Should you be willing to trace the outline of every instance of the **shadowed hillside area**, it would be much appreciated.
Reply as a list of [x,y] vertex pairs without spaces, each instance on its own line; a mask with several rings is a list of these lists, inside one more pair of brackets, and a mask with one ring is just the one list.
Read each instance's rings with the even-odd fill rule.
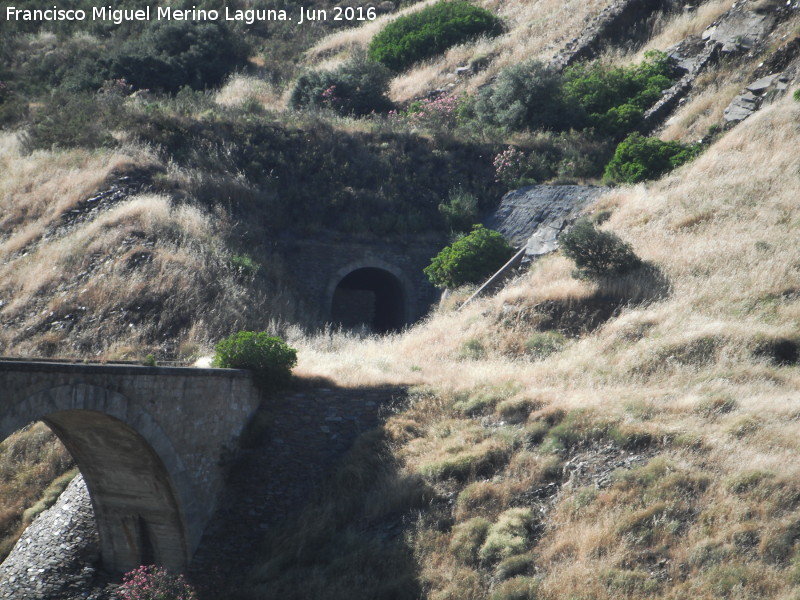
[[[764,0],[542,2],[425,2],[377,3],[374,18],[359,22],[318,21],[301,27],[279,22],[35,26],[10,23],[0,47],[0,356],[193,361],[212,354],[215,342],[239,330],[268,331],[298,350],[294,388],[270,401],[337,394],[366,402],[390,387],[393,404],[379,413],[381,426],[361,435],[278,525],[252,524],[252,552],[226,557],[224,571],[191,574],[203,600],[288,598],[436,600],[796,599],[800,592],[800,3]],[[573,232],[603,233],[625,268],[580,265],[570,243],[522,268],[497,291],[461,306],[476,286],[452,288],[426,317],[402,330],[399,281],[372,265],[361,265],[332,288],[334,324],[318,328],[311,299],[280,248],[299,241],[449,245],[489,218],[506,192],[535,184],[605,186]],[[6,555],[33,517],[53,503],[75,473],[72,459],[46,427],[36,423],[0,443],[0,552]],[[238,457],[231,457],[231,479],[244,490],[266,457],[258,452],[279,437],[267,398]],[[374,334],[348,302],[377,302],[397,317],[374,319]],[[419,32],[437,14],[437,35],[429,39]],[[414,54],[380,61],[415,43]],[[241,9],[274,6],[242,0]],[[334,15],[333,3],[309,3]]]

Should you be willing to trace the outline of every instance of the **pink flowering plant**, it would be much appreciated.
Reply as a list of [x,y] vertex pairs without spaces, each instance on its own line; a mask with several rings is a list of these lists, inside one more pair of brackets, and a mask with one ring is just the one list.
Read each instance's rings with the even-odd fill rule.
[[324,106],[336,110],[341,104],[341,99],[337,95],[336,85],[331,85],[323,91],[321,95],[321,101]]
[[453,129],[458,122],[462,106],[461,98],[451,95],[445,95],[435,98],[430,98],[412,102],[409,106],[407,111],[397,111],[393,110],[389,112],[389,119],[396,121],[401,121],[413,127],[428,129]]
[[197,600],[197,594],[182,575],[172,575],[166,569],[152,565],[143,565],[125,575],[119,593],[120,600]]
[[493,162],[497,181],[509,187],[514,187],[524,180],[529,170],[528,159],[523,151],[510,147],[495,157]]

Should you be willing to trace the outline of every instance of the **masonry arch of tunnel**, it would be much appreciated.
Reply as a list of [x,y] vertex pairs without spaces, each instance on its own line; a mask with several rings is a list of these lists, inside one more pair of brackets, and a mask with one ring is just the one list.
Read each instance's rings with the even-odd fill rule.
[[411,286],[402,271],[382,261],[373,260],[368,262],[354,263],[338,271],[329,285],[328,293],[331,321],[349,329],[366,328],[377,333],[385,333],[400,330],[411,321],[410,314],[410,301]]
[[41,420],[57,435],[74,459],[85,480],[92,502],[99,534],[102,568],[114,572],[125,572],[144,564],[159,564],[177,572],[188,567],[192,545],[187,527],[187,509],[192,510],[191,496],[187,497],[184,471],[168,438],[148,413],[116,392],[84,384],[72,384],[49,389],[29,397],[0,422],[0,440],[33,421]]

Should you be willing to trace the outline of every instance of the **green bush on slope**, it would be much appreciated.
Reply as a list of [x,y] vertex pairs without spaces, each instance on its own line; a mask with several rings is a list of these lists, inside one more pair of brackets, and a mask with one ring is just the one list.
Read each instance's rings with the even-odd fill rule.
[[645,137],[635,132],[619,144],[612,159],[605,168],[605,178],[613,182],[626,183],[635,183],[658,177],[687,162],[698,154],[699,148],[682,144],[677,142],[666,142],[654,137]]
[[642,126],[645,111],[653,105],[661,96],[661,92],[672,84],[670,67],[667,55],[661,52],[652,51],[647,53],[644,63],[627,67],[609,68],[599,64],[581,64],[568,68],[564,75],[564,86],[566,97],[578,103],[586,113],[586,125],[595,129],[597,133],[619,139]]
[[562,131],[571,128],[578,128],[582,121],[582,113],[580,105],[572,98],[565,95],[563,77],[557,72],[538,61],[528,61],[505,69],[499,74],[496,83],[480,91],[475,101],[475,113],[481,121],[512,131],[525,129]]
[[484,34],[495,35],[501,31],[500,21],[492,13],[462,0],[450,0],[440,2],[416,12],[398,18],[390,23],[374,37],[368,49],[369,57],[385,65],[394,71],[400,71],[409,67],[416,62],[443,52],[454,45],[461,43],[472,37]]
[[311,107],[328,108],[340,114],[362,116],[374,112],[379,113],[387,111],[393,106],[387,95],[391,72],[383,65],[362,57],[357,57],[332,71],[312,71],[304,74],[299,77],[292,91],[289,101],[291,108]]
[[477,283],[503,265],[513,255],[513,249],[499,232],[489,230],[481,225],[474,225],[471,233],[457,240],[451,245],[444,248],[424,271],[434,285],[441,287],[455,287],[469,283]]
[[248,369],[253,371],[256,380],[261,387],[271,390],[279,388],[288,384],[291,378],[291,370],[297,361],[297,351],[289,346],[279,338],[270,336],[265,332],[241,331],[217,343],[212,365],[215,367]]
[[642,264],[630,246],[613,233],[596,229],[588,219],[578,220],[569,232],[561,236],[559,243],[564,255],[575,261],[577,268],[576,274],[583,278],[596,279],[607,276],[621,275],[638,267]]

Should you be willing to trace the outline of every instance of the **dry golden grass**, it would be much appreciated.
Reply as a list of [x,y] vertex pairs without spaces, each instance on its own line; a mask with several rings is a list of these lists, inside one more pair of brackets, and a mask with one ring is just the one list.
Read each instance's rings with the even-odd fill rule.
[[[457,497],[452,514],[456,524],[478,517],[493,520],[526,491],[540,484],[547,450],[520,448],[521,438],[550,436],[545,416],[579,410],[588,424],[650,434],[659,462],[615,476],[607,490],[565,486],[545,517],[545,533],[532,548],[543,598],[693,597],[791,598],[797,591],[788,566],[795,549],[791,536],[800,511],[800,444],[798,434],[800,374],[796,366],[779,366],[757,352],[765,340],[800,339],[800,246],[797,242],[800,157],[795,150],[800,120],[800,105],[786,96],[720,138],[704,155],[660,181],[615,189],[602,198],[600,207],[613,211],[605,226],[623,236],[643,259],[655,263],[671,283],[668,297],[620,307],[602,326],[577,333],[562,349],[543,359],[531,359],[518,349],[544,324],[543,307],[578,307],[594,299],[599,289],[571,278],[569,262],[556,256],[547,258],[492,298],[480,299],[462,310],[442,309],[409,331],[384,338],[362,338],[336,333],[292,340],[300,349],[300,374],[328,377],[343,386],[370,386],[386,382],[411,384],[421,390],[410,408],[387,424],[406,474],[422,473],[440,494]],[[413,536],[423,582],[431,588],[431,597],[488,596],[487,569],[463,565],[450,554],[453,533],[421,528]],[[509,405],[529,398],[539,407],[524,421],[498,426]],[[742,484],[753,470],[773,474],[762,484]]]
[[[611,0],[568,0],[561,2],[546,0],[535,2],[520,0],[501,2],[494,0],[483,0],[477,4],[501,16],[507,27],[507,33],[492,40],[480,39],[452,49],[441,57],[433,59],[398,76],[392,82],[390,96],[396,102],[406,102],[432,89],[440,88],[450,83],[457,84],[455,91],[466,90],[471,92],[504,67],[529,59],[550,61],[563,46],[580,32],[587,21],[611,4]],[[386,24],[397,17],[421,9],[435,0],[425,0],[388,15],[384,15],[360,27],[335,33],[323,39],[307,53],[306,63],[314,68],[334,66],[346,58],[353,50],[366,48],[372,38]],[[484,72],[464,82],[457,82],[453,74],[455,68],[479,57],[492,57],[490,64]]]
[[30,523],[30,519],[23,519],[23,512],[38,500],[50,483],[73,467],[74,463],[68,452],[52,432],[43,423],[36,423],[13,434],[0,443],[0,561],[9,553],[18,538]]
[[707,1],[699,3],[690,10],[679,11],[668,15],[662,15],[653,25],[653,34],[647,43],[645,47],[630,57],[630,62],[641,62],[646,51],[652,49],[662,51],[692,36],[698,36],[725,12],[731,8],[732,4],[731,0],[707,0]]
[[[130,148],[112,152],[63,151],[21,156],[14,144],[5,141],[0,159],[10,170],[4,170],[4,218],[16,216],[19,226],[6,222],[0,269],[0,317],[7,326],[0,334],[0,353],[19,355],[97,356],[111,358],[140,358],[152,351],[162,358],[177,357],[181,347],[192,347],[193,355],[223,336],[287,309],[286,298],[276,274],[279,265],[266,264],[255,283],[240,275],[231,262],[231,252],[226,245],[234,226],[223,211],[207,212],[189,203],[174,201],[163,195],[146,194],[130,197],[108,209],[98,210],[73,226],[62,227],[62,216],[123,171],[155,165],[157,160],[141,149]],[[192,174],[174,172],[170,175],[191,189]]]
[[128,154],[120,152],[109,155],[99,155],[89,150],[77,150],[63,153],[39,152],[27,156],[20,153],[16,136],[12,133],[5,133],[0,141],[0,187],[2,191],[0,225],[2,236],[0,243],[0,255],[6,256],[22,249],[35,241],[66,212],[100,188],[102,183],[114,172],[121,172],[137,161],[145,163],[148,159],[138,150]]
[[280,91],[268,82],[262,79],[241,74],[237,74],[231,77],[220,90],[216,93],[215,98],[216,103],[225,107],[240,107],[244,104],[254,102],[269,110],[280,111],[287,107]]

